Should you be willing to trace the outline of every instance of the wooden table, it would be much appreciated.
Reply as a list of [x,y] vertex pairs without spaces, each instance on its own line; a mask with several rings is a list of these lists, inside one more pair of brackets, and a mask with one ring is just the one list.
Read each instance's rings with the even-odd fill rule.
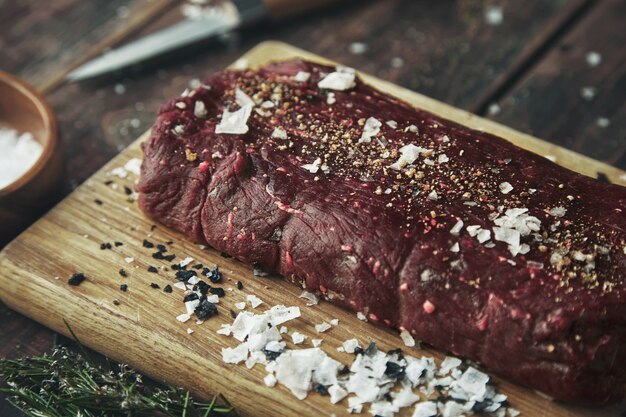
[[[66,163],[66,176],[59,200],[149,127],[161,102],[179,93],[192,81],[224,67],[261,40],[278,39],[354,67],[624,169],[626,165],[626,111],[623,92],[626,88],[626,32],[621,28],[626,18],[626,3],[622,0],[546,0],[508,1],[466,0],[450,1],[406,0],[358,1],[308,15],[287,23],[267,24],[231,36],[218,46],[208,46],[153,69],[116,79],[65,85],[64,76],[79,64],[118,43],[129,40],[180,19],[180,1],[170,0],[112,0],[105,2],[23,0],[19,2],[0,0],[0,69],[22,77],[44,93],[57,114]],[[51,348],[54,332],[0,305],[0,355],[11,357],[43,353]],[[9,417],[20,415],[0,400],[0,415]],[[599,52],[601,59],[597,65],[589,62],[590,52]]]

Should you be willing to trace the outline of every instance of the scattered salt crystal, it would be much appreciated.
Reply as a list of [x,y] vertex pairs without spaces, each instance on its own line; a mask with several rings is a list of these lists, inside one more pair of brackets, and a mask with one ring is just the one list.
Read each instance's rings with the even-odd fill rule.
[[299,71],[294,77],[294,81],[299,82],[306,82],[308,81],[310,77],[310,73],[309,72]]
[[195,117],[199,118],[203,118],[207,116],[207,110],[204,102],[202,101],[196,101],[194,105],[194,113]]
[[362,321],[367,321],[367,317],[361,312],[357,312],[357,314],[356,314],[358,319]]
[[302,344],[305,340],[306,338],[307,337],[302,334],[298,332],[295,332],[291,335],[293,343],[297,345],[300,344]]
[[176,320],[183,323],[187,322],[191,318],[189,314],[180,314],[180,315],[176,317]]
[[583,99],[587,101],[590,101],[594,99],[597,93],[597,89],[595,87],[591,86],[585,86],[580,89],[580,94]]
[[606,128],[610,126],[610,121],[608,118],[604,117],[599,117],[596,121],[597,126],[601,128]]
[[275,325],[279,325],[291,320],[292,320],[301,316],[301,313],[299,307],[286,307],[282,305],[276,305],[269,310],[269,315],[273,324]]
[[450,249],[452,252],[457,253],[460,251],[460,247],[458,242],[456,242]]
[[327,104],[330,105],[335,104],[336,100],[335,93],[331,92],[329,92],[327,96]]
[[447,401],[443,406],[441,413],[442,417],[460,417],[465,416],[465,411],[462,405],[453,401]]
[[470,398],[479,401],[483,401],[487,388],[487,384],[490,379],[488,375],[470,366],[462,375],[458,380],[454,381],[451,385],[451,389],[459,388],[464,392],[470,395]]
[[354,70],[343,68],[337,68],[337,71],[331,73],[318,82],[318,86],[319,88],[335,90],[340,91],[344,91],[352,88],[356,85],[355,80],[355,75]]
[[487,241],[491,238],[491,231],[487,229],[481,229],[478,233],[476,237],[479,242],[479,243],[483,243]]
[[351,339],[344,341],[342,344],[343,350],[348,353],[354,353],[356,348],[361,346],[360,345],[357,339]]
[[235,307],[240,310],[244,310],[246,306],[246,303],[244,302],[237,302],[239,303],[235,303]]
[[331,321],[330,319],[330,324],[333,326],[337,326],[339,323],[339,319],[332,319]]
[[126,91],[126,87],[124,84],[118,83],[114,85],[114,90],[116,94],[121,95],[125,93]]
[[438,195],[436,191],[434,190],[430,192],[427,197],[430,200],[436,200],[438,199]]
[[187,289],[185,283],[183,282],[176,282],[173,286],[180,289],[184,291]]
[[322,333],[328,330],[332,327],[329,323],[323,322],[323,323],[315,325],[315,329],[318,333]]
[[186,258],[179,262],[179,264],[181,267],[185,267],[195,260],[191,257],[186,257]]
[[127,177],[128,176],[128,172],[122,167],[116,167],[109,172],[109,175],[114,176],[116,176],[123,179]]
[[299,295],[299,298],[302,298],[307,300],[308,301],[307,306],[310,306],[318,304],[319,300],[319,298],[315,294],[305,290]]
[[498,26],[502,24],[503,20],[503,11],[501,7],[495,6],[490,6],[485,9],[484,16],[485,20],[488,25],[494,26]]
[[393,129],[396,129],[398,125],[398,123],[394,120],[389,120],[385,122],[386,125]]
[[129,172],[137,176],[139,176],[140,175],[142,160],[138,158],[132,158],[126,162],[124,166],[124,169]]
[[404,60],[402,57],[396,56],[394,58],[393,56],[390,62],[392,68],[397,69],[402,68],[404,65]]
[[451,227],[450,233],[454,235],[458,235],[462,229],[464,225],[464,223],[462,220],[458,220],[452,228]]
[[181,125],[175,125],[172,131],[175,135],[181,135],[183,134],[185,130],[185,126]]
[[349,49],[350,53],[357,55],[359,55],[365,53],[368,49],[368,45],[362,42],[354,42],[349,45]]
[[340,386],[336,384],[335,384],[328,388],[328,392],[330,396],[330,400],[332,404],[336,404],[348,395],[348,392]]
[[317,158],[314,162],[310,164],[306,164],[301,166],[302,168],[308,170],[309,172],[314,174],[318,172],[321,164],[321,159],[319,158]]
[[399,149],[401,155],[399,159],[389,167],[396,170],[400,170],[408,164],[412,164],[419,156],[422,153],[426,152],[428,150],[417,145],[412,144],[407,144]]
[[502,182],[499,186],[499,190],[504,194],[508,194],[509,192],[513,190],[513,189],[512,185],[508,182]]
[[447,375],[449,372],[461,365],[462,361],[459,359],[454,357],[448,356],[442,361],[439,371],[437,373],[438,375],[443,376]]
[[370,143],[372,138],[380,132],[380,127],[383,125],[380,121],[373,117],[370,117],[366,120],[362,134],[357,143]]
[[285,326],[281,326],[279,330],[280,335],[281,334],[285,334],[288,333],[288,328]]
[[408,331],[404,330],[400,331],[400,336],[405,346],[409,347],[413,347],[417,344],[416,343],[413,337]]
[[264,377],[264,381],[265,385],[269,387],[273,387],[275,386],[277,382],[276,378],[273,374],[269,374]]
[[488,108],[488,114],[494,116],[500,113],[501,112],[501,108],[499,104],[497,103],[491,103]]
[[236,364],[244,361],[247,359],[249,350],[246,343],[243,343],[234,348],[222,348],[222,358],[225,363],[231,363]]
[[325,373],[325,368],[336,363],[335,370],[339,367],[339,363],[327,357],[325,353],[316,347],[311,349],[293,350],[287,350],[276,358],[276,379],[288,388],[296,398],[303,400],[307,397],[308,393],[312,389],[313,378],[318,378]]
[[312,339],[311,341],[313,346],[315,347],[319,347],[321,344],[323,340],[324,339]]
[[591,51],[587,53],[585,58],[588,65],[592,67],[594,67],[598,65],[602,62],[602,57],[600,53],[593,51]]
[[228,134],[242,134],[247,133],[249,129],[247,125],[247,122],[254,106],[254,101],[239,89],[236,89],[236,102],[241,108],[233,112],[224,109],[220,123],[215,127],[215,133],[219,134],[223,133]]
[[359,414],[362,412],[363,406],[364,401],[361,398],[357,397],[349,397],[348,400],[349,405],[348,406],[348,412],[352,414]]
[[229,336],[231,332],[231,326],[227,324],[222,324],[220,329],[219,329],[215,332],[221,335]]
[[184,303],[188,315],[189,315],[193,314],[196,308],[200,303],[200,300],[198,299],[194,299],[196,300],[191,300]]
[[191,328],[187,328],[187,333],[190,334],[194,333],[194,332]]
[[434,416],[438,414],[437,404],[432,401],[423,402],[419,403],[415,406],[414,411],[411,417],[430,417]]
[[468,233],[471,237],[475,237],[479,232],[481,230],[481,226],[479,225],[469,225],[471,226],[467,226],[466,229]]
[[446,154],[442,154],[438,156],[438,158],[437,162],[441,164],[441,163],[445,163],[449,161],[449,159],[447,155]]
[[282,139],[286,139],[288,138],[287,133],[283,128],[279,127],[275,127],[272,133],[271,137],[273,138]]
[[255,308],[262,304],[263,302],[262,300],[255,295],[251,294],[246,297],[246,300],[250,303],[253,308]]
[[567,209],[561,206],[557,207],[555,207],[550,209],[547,213],[555,217],[562,217],[566,214],[567,210]]
[[132,263],[134,262],[134,258],[130,257],[126,257],[125,260],[126,263]]

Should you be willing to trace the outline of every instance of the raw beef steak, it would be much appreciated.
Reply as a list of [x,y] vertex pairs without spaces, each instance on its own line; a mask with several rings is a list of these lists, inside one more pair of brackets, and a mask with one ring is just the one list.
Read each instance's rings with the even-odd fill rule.
[[488,370],[562,400],[583,403],[600,403],[622,397],[626,374],[626,189],[581,176],[497,137],[461,126],[381,93],[361,82],[351,69],[329,67],[302,61],[273,63],[258,70],[226,71],[211,76],[202,86],[163,105],[146,145],[139,190],[141,208],[152,218],[263,270],[279,273],[310,290],[321,292],[327,299],[361,313],[372,322],[410,331],[417,339],[483,364]]

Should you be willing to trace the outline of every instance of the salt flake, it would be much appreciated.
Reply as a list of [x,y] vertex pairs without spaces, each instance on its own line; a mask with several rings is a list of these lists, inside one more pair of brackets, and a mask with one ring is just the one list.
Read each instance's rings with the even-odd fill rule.
[[298,72],[294,77],[294,81],[299,82],[307,82],[309,79],[311,74],[309,72],[299,71]]
[[339,91],[343,91],[348,90],[356,86],[355,80],[355,76],[354,72],[342,71],[337,71],[329,74],[317,83],[319,88],[335,90]]
[[124,168],[127,171],[139,177],[141,168],[142,160],[138,158],[132,158],[125,163]]
[[255,295],[251,294],[246,297],[246,300],[250,303],[253,308],[255,308],[262,304],[263,302],[262,300]]
[[302,344],[305,340],[306,338],[307,337],[302,334],[298,332],[295,332],[291,335],[293,343],[297,345],[300,344]]
[[362,134],[357,143],[370,143],[372,138],[380,132],[380,127],[383,125],[380,121],[372,117],[370,117],[366,120]]
[[272,138],[281,139],[286,139],[288,138],[287,133],[283,128],[279,127],[275,127],[271,135]]
[[506,194],[507,194],[514,189],[513,188],[512,185],[508,182],[504,182],[499,185],[499,189],[501,193]]
[[315,329],[318,333],[322,333],[328,330],[332,327],[329,323],[323,322],[323,323],[315,325]]
[[415,340],[411,334],[407,331],[405,330],[400,331],[400,336],[405,346],[410,347],[414,347],[416,344]]

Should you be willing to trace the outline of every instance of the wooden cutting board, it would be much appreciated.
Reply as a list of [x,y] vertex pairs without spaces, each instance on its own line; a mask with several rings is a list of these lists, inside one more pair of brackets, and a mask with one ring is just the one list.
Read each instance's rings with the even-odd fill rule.
[[[62,320],[66,320],[84,344],[116,360],[125,362],[151,376],[189,389],[198,396],[207,397],[214,393],[223,393],[242,416],[346,415],[347,400],[332,406],[326,397],[311,395],[304,401],[298,401],[285,387],[267,388],[262,381],[265,371],[261,365],[251,370],[242,365],[227,365],[222,362],[221,348],[236,346],[236,340],[215,334],[220,324],[232,322],[228,311],[249,294],[255,294],[266,302],[254,311],[260,312],[276,304],[301,306],[304,318],[288,323],[290,332],[296,330],[309,336],[303,347],[310,347],[311,337],[321,337],[315,333],[314,325],[338,317],[340,325],[321,335],[324,340],[321,346],[327,353],[343,363],[351,363],[351,355],[335,351],[345,339],[356,338],[364,345],[375,340],[384,350],[404,346],[396,332],[360,321],[353,313],[325,303],[309,307],[299,297],[300,289],[275,277],[254,277],[251,269],[210,249],[204,249],[186,240],[182,235],[153,224],[126,195],[123,186],[133,187],[136,177],[132,173],[123,179],[110,174],[111,169],[123,166],[130,158],[141,158],[140,143],[147,139],[147,133],[111,161],[0,253],[0,299],[10,307],[63,334],[69,333]],[[189,256],[206,265],[218,264],[225,275],[227,295],[219,304],[219,315],[198,326],[193,320],[183,324],[174,318],[184,312],[181,291],[175,288],[171,295],[150,287],[151,282],[163,287],[174,282],[173,272],[160,269],[170,264],[150,257],[154,250],[141,247],[145,238],[157,244],[173,240],[168,252],[177,254],[177,260]],[[417,106],[474,128],[486,130],[540,154],[553,156],[561,165],[591,176],[603,171],[613,182],[626,185],[622,171],[373,77],[361,74],[367,83]],[[528,417],[553,416],[614,416],[626,408],[625,404],[595,409],[567,406],[545,399],[529,390],[496,378],[501,391],[509,396],[511,404]],[[257,66],[270,61],[301,57],[326,63],[330,61],[281,43],[266,42],[253,49],[233,65]],[[67,279],[75,272],[83,272],[88,278],[80,287],[68,286]],[[413,356],[428,355],[441,359],[444,354],[430,350],[408,349]],[[159,267],[158,274],[147,272],[148,266]],[[129,292],[120,292],[121,283],[128,283]],[[129,272],[126,279],[117,273],[122,268]],[[112,243],[112,249],[101,249],[101,243]],[[239,291],[235,284],[239,279],[245,286]]]

